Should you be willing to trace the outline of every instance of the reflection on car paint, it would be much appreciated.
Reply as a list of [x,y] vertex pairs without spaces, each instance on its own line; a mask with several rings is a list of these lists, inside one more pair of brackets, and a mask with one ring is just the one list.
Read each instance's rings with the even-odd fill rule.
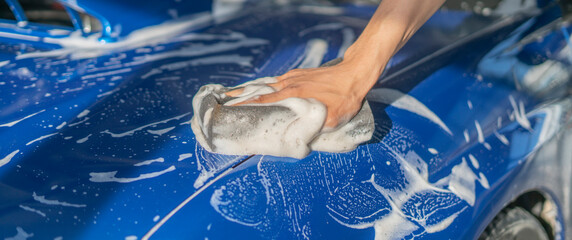
[[428,108],[421,102],[411,96],[394,89],[380,88],[369,91],[367,99],[371,101],[378,102],[391,105],[393,107],[409,111],[425,118],[438,125],[439,126],[450,135],[454,135],[453,134],[447,125],[432,111]]

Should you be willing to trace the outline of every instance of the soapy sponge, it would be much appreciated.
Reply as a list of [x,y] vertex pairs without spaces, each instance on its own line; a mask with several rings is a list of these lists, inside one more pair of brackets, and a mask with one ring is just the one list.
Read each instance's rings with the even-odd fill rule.
[[[218,84],[211,84],[203,86],[193,98],[194,115],[191,121],[191,126],[198,142],[207,150],[212,152],[233,155],[245,155],[258,154],[302,158],[308,155],[310,151],[346,152],[355,149],[359,144],[371,139],[374,129],[373,115],[367,102],[364,103],[359,113],[348,123],[334,130],[324,131],[323,127],[328,109],[320,102],[313,99],[289,98],[278,102],[266,104],[251,104],[236,106],[232,105],[257,96],[275,92],[273,88],[265,84],[276,82],[276,78],[268,77],[254,80],[233,88],[227,88]],[[243,93],[236,97],[229,97],[223,93],[239,87],[244,88]]]

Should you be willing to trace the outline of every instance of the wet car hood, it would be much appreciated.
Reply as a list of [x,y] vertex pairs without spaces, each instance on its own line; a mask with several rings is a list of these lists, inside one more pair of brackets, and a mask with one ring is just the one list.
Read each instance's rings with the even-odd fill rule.
[[[1,206],[0,228],[5,237],[13,236],[16,228],[45,237],[99,238],[103,236],[142,236],[151,232],[166,237],[210,231],[212,226],[266,235],[283,234],[285,229],[299,237],[309,233],[310,226],[327,237],[327,227],[334,223],[351,227],[344,233],[354,237],[353,228],[375,227],[378,232],[398,227],[421,232],[437,232],[448,226],[461,212],[475,204],[475,193],[489,187],[487,180],[473,157],[461,160],[453,152],[465,143],[462,127],[469,120],[460,112],[447,116],[457,101],[434,96],[439,94],[457,92],[453,99],[467,97],[458,89],[473,88],[491,97],[504,97],[509,90],[489,88],[484,82],[460,81],[444,81],[435,70],[443,66],[442,61],[426,61],[428,56],[447,58],[461,54],[456,50],[476,45],[485,50],[497,41],[493,29],[514,29],[521,21],[504,21],[451,11],[442,12],[433,17],[393,59],[384,75],[383,87],[377,85],[368,97],[376,119],[376,132],[373,139],[352,152],[340,154],[314,152],[304,160],[259,156],[226,156],[206,152],[195,140],[189,124],[192,114],[191,98],[203,84],[214,83],[234,85],[260,77],[279,75],[302,64],[311,68],[341,56],[364,27],[374,9],[362,7],[330,8],[301,7],[271,12],[254,10],[248,14],[192,32],[185,32],[153,44],[134,48],[111,49],[103,53],[79,49],[72,51],[19,52],[21,44],[2,44],[2,50],[20,53],[2,61],[0,80],[0,146]],[[323,218],[311,219],[299,214],[314,206]],[[442,202],[433,209],[418,208],[421,200]],[[311,44],[313,38],[327,41],[327,48],[317,48]],[[281,213],[273,222],[259,220],[268,213]],[[370,199],[345,201],[356,193],[365,193]],[[482,119],[481,125],[495,125],[498,119]],[[391,216],[389,224],[377,221],[383,215]],[[490,99],[475,100],[472,104],[490,104]],[[463,181],[472,182],[473,189],[464,189]],[[384,196],[377,188],[394,189]],[[497,108],[510,107],[510,103],[504,100]],[[222,222],[229,220],[237,224],[227,226]],[[410,209],[397,215],[395,209]],[[468,21],[472,23],[468,29],[461,26]],[[431,74],[432,78],[418,82]],[[328,223],[317,226],[316,221]],[[319,203],[309,199],[323,199]]]

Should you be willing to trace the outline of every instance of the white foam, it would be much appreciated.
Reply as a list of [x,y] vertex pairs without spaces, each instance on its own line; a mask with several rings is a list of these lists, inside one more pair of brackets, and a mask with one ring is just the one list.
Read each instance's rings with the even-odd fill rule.
[[[479,178],[470,168],[467,163],[465,159],[463,158],[460,164],[453,167],[452,172],[447,178],[449,182],[449,190],[464,200],[470,205],[473,206],[475,202],[475,182],[479,181],[484,188],[488,189],[489,187],[488,181],[483,173],[479,173]],[[472,154],[468,156],[471,158]]]
[[0,167],[4,166],[5,165],[11,161],[14,156],[18,153],[19,153],[20,150],[16,150],[6,156],[2,159],[0,159]]
[[77,115],[77,118],[82,118],[86,116],[90,113],[90,110],[87,110],[87,109],[81,112],[81,113]]
[[184,154],[180,154],[178,160],[179,161],[181,161],[189,158],[193,156],[193,154],[191,153],[186,153]]
[[1,61],[0,63],[0,67],[2,67],[10,63],[10,60],[5,60],[7,61]]
[[[71,59],[81,59],[98,57],[106,53],[111,50],[118,49],[128,50],[153,45],[164,42],[168,42],[174,36],[184,31],[189,31],[194,28],[204,26],[212,22],[212,15],[206,14],[195,14],[193,18],[187,19],[180,18],[180,19],[144,28],[134,31],[124,38],[116,42],[110,42],[103,44],[99,41],[99,34],[94,34],[87,37],[82,36],[80,31],[73,32],[69,37],[63,38],[42,38],[46,42],[60,45],[64,48],[48,51],[40,52],[32,52],[19,55],[16,59],[32,58],[37,57],[55,57],[71,55]],[[16,34],[11,34],[7,37],[18,38],[31,38],[24,35]],[[39,41],[40,39],[36,37],[32,37],[31,41]],[[1,36],[5,35],[10,33],[0,33]]]
[[100,183],[105,182],[109,182],[128,183],[156,177],[175,170],[175,166],[171,166],[171,167],[161,171],[150,173],[142,174],[137,177],[131,178],[124,178],[116,177],[117,171],[105,172],[92,172],[88,175],[90,175],[90,181]]
[[24,231],[21,227],[17,227],[16,230],[17,230],[17,234],[15,236],[11,237],[8,237],[4,239],[6,240],[25,240],[34,236],[34,234],[32,233],[28,233]]
[[26,144],[26,145],[30,145],[36,142],[44,139],[58,134],[59,133],[53,133],[51,134],[46,135],[42,136],[41,136],[27,143]]
[[168,123],[169,121],[178,120],[190,114],[191,113],[184,113],[186,114],[179,115],[174,117],[159,121],[144,125],[140,127],[127,131],[119,133],[114,133],[108,130],[105,130],[100,133],[105,133],[115,138],[120,138],[128,136],[132,136],[135,132],[151,127],[155,127],[156,125]]
[[11,127],[24,120],[32,117],[36,115],[45,111],[46,110],[42,110],[37,112],[26,116],[22,118],[8,123],[2,124],[1,123],[0,127]]
[[478,142],[480,143],[484,143],[484,137],[481,126],[480,125],[478,121],[476,120],[474,120],[475,127],[477,131]]
[[80,144],[85,142],[88,141],[90,136],[92,136],[92,134],[90,134],[85,137],[77,140],[76,143]]
[[466,201],[469,205],[473,206],[475,201],[475,179],[477,179],[475,174],[468,166],[465,160],[463,159],[461,164],[457,165],[453,167],[451,177],[450,175],[449,190],[450,190],[462,199]]
[[473,166],[477,169],[479,169],[479,161],[471,154],[469,154],[469,158]]
[[77,122],[69,124],[69,125],[67,126],[72,127],[85,123],[83,122],[87,122],[90,118],[88,117],[84,117],[83,119]]
[[28,41],[33,41],[35,42],[40,41],[41,38],[40,37],[28,35],[11,33],[5,32],[0,32],[0,37],[3,37],[16,39]]
[[[355,148],[359,143],[369,140],[373,132],[373,119],[369,105],[365,104],[361,113],[348,123],[333,131],[327,131],[322,129],[326,116],[326,107],[318,101],[313,99],[289,98],[274,103],[241,105],[241,107],[259,107],[268,113],[259,117],[253,122],[249,119],[239,115],[217,115],[216,119],[230,124],[219,124],[209,129],[211,119],[216,117],[211,116],[215,105],[209,105],[208,109],[202,109],[204,104],[215,104],[210,102],[204,103],[205,96],[213,96],[221,101],[227,97],[224,93],[225,88],[220,85],[205,85],[196,95],[193,99],[193,108],[195,113],[191,122],[191,127],[199,143],[208,151],[232,155],[242,155],[257,154],[303,158],[309,153],[311,149],[318,151],[338,152],[349,151]],[[222,106],[228,106],[269,93],[276,91],[265,84],[276,82],[275,78],[261,78],[238,86],[244,87],[244,91],[234,99],[227,102]],[[366,116],[371,115],[366,119],[360,116]],[[248,133],[240,133],[244,130]],[[370,127],[366,129],[363,125]],[[243,130],[244,127],[251,127]]]
[[68,123],[64,121],[64,122],[61,123],[61,124],[56,127],[57,130],[61,129]]
[[428,148],[428,151],[433,154],[435,155],[439,153],[436,149],[432,148]]
[[153,159],[140,162],[136,164],[133,165],[135,166],[140,166],[149,165],[156,162],[164,162],[164,158],[156,158],[158,159]]
[[19,205],[19,207],[26,211],[32,212],[37,214],[43,217],[46,217],[46,214],[45,213],[41,211],[27,206],[21,205]]
[[40,196],[33,192],[32,196],[34,197],[32,198],[38,202],[48,205],[61,206],[67,207],[82,208],[87,206],[88,205],[82,204],[74,204],[60,201],[56,200],[49,200],[44,197],[46,196]]
[[111,76],[123,73],[127,73],[132,71],[132,69],[130,68],[122,68],[124,69],[120,69],[112,71],[105,72],[94,74],[89,75],[85,75],[81,77],[81,80],[85,80],[90,79],[102,77]]
[[431,225],[426,225],[425,227],[425,231],[429,233],[432,233],[439,232],[445,229],[457,218],[460,213],[464,211],[467,207],[464,207],[464,208],[457,212],[451,215],[445,219],[435,224]]
[[410,221],[407,220],[404,216],[400,215],[400,211],[393,211],[381,219],[374,222],[375,240],[394,239],[402,239],[406,236],[419,228],[416,225]]
[[250,56],[242,56],[235,54],[229,55],[218,55],[201,58],[173,63],[166,64],[159,67],[151,69],[150,71],[140,77],[143,79],[145,79],[150,77],[161,73],[165,71],[173,71],[185,68],[192,66],[201,66],[217,64],[226,64],[231,63],[236,64],[240,66],[244,66],[248,67],[253,66],[251,62],[253,58]]
[[159,136],[171,131],[172,130],[176,128],[174,127],[170,127],[168,128],[156,130],[147,130],[148,133],[156,135],[160,135]]
[[519,102],[518,106],[512,95],[509,95],[509,100],[513,109],[513,115],[516,120],[521,126],[522,127],[530,131],[532,131],[530,122],[529,121],[526,115],[523,103]]
[[469,133],[467,129],[465,129],[463,133],[464,135],[465,140],[467,143],[471,140],[470,139]]
[[189,47],[166,52],[149,55],[145,55],[140,61],[144,63],[178,57],[191,57],[202,56],[211,54],[224,52],[246,47],[252,47],[264,45],[268,44],[270,42],[268,40],[255,38],[245,38],[237,41],[231,42],[218,42],[214,44],[208,45],[196,44]]

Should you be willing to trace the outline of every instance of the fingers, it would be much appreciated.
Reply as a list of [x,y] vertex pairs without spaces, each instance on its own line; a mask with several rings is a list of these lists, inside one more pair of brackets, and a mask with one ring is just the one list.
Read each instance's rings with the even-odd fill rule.
[[271,84],[267,84],[267,86],[269,86],[273,88],[274,90],[279,91],[283,89],[285,87],[286,83],[283,81],[274,83]]
[[308,69],[293,69],[280,76],[278,76],[275,78],[279,81],[278,82],[291,78],[297,77],[308,74],[317,70],[319,70],[319,68],[310,68]]
[[245,88],[240,88],[238,89],[232,90],[228,92],[227,92],[224,94],[230,97],[235,97],[243,93],[244,89]]
[[281,92],[276,92],[264,95],[259,96],[255,98],[238,103],[233,106],[238,106],[248,104],[260,104],[276,102],[295,96],[288,95],[289,91],[279,91]]

